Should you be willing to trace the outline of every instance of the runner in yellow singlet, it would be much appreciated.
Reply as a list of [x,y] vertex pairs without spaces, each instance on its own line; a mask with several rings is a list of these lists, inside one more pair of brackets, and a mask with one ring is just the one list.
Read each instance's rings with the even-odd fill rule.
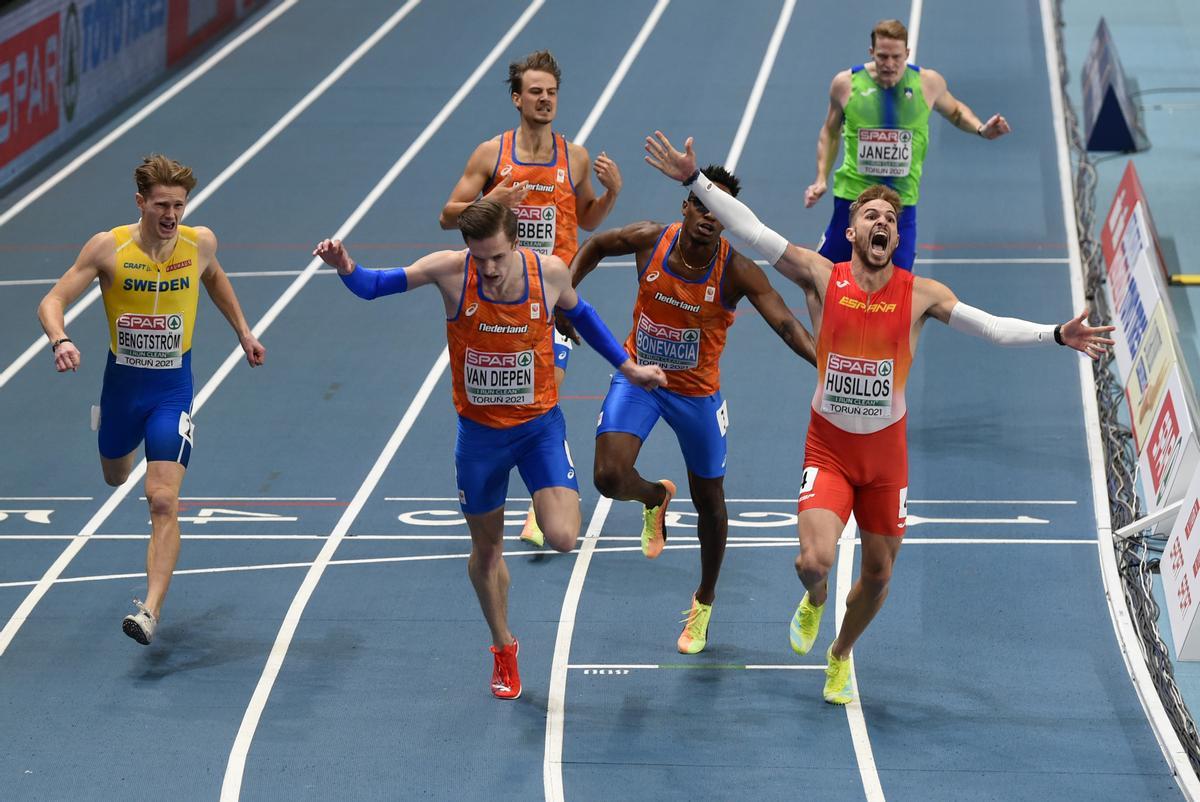
[[144,646],[151,643],[179,552],[178,496],[193,444],[191,348],[200,283],[236,332],[250,366],[262,365],[266,352],[248,326],[231,285],[216,258],[217,241],[210,229],[180,225],[190,193],[196,182],[191,169],[161,155],[148,156],[134,172],[140,221],[95,234],[72,265],[40,303],[37,314],[51,345],[58,372],[78,369],[81,353],[65,333],[65,310],[98,278],[107,316],[110,341],[97,422],[100,458],[105,481],[114,487],[124,483],[134,468],[138,446],[144,441],[147,464],[145,491],[150,511],[152,531],[147,553],[148,588],[144,603],[135,599],[138,611],[122,620],[122,631]]

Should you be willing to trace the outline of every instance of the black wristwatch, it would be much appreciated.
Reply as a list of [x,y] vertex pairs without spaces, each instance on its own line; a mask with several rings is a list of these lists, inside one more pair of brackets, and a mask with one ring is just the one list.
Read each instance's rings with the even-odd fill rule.
[[51,349],[53,353],[56,350],[58,346],[64,343],[68,343],[73,341],[68,337],[64,337],[54,340],[51,344]]

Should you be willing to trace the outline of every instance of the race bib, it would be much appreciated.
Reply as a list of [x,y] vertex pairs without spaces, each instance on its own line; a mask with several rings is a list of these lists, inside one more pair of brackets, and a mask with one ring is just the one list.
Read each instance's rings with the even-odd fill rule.
[[828,357],[821,399],[821,412],[826,413],[888,419],[892,417],[894,360],[875,360],[847,357],[831,352]]
[[536,206],[520,205],[514,209],[518,222],[518,245],[538,252],[543,255],[551,255],[555,246],[557,209],[553,206]]
[[182,366],[184,326],[183,314],[140,314],[126,313],[119,316],[116,322],[116,344],[115,361],[120,364],[143,368],[160,369],[178,368]]
[[638,363],[644,365],[658,365],[664,370],[676,371],[695,368],[699,362],[700,328],[679,328],[658,324],[642,313],[639,318],[635,337]]
[[860,128],[858,132],[858,150],[857,157],[858,171],[861,175],[885,177],[904,177],[909,175],[912,157],[912,132],[904,129]]
[[480,351],[468,347],[465,356],[463,376],[468,403],[479,405],[513,405],[532,404],[534,400],[535,359],[533,349],[512,353],[496,353]]

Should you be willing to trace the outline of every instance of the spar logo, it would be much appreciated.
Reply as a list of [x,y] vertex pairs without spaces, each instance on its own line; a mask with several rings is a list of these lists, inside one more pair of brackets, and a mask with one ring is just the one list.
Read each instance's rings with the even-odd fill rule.
[[828,369],[836,372],[854,375],[885,378],[893,373],[893,360],[878,361],[848,357],[837,354],[830,354],[828,362]]
[[82,67],[82,39],[78,11],[74,2],[68,8],[63,33],[63,48],[65,60],[62,70],[62,102],[67,122],[72,121],[78,100],[80,88],[80,75]]
[[167,317],[166,321],[167,329],[172,332],[176,332],[182,328],[183,323],[182,316],[178,314],[172,314]]
[[912,135],[911,131],[900,129],[860,129],[858,138],[860,142],[869,143],[904,144],[911,143]]
[[[146,315],[127,313],[120,315],[117,321],[118,327],[134,330],[145,331],[166,331],[168,326],[167,317],[159,315]],[[178,314],[171,317],[179,318]]]
[[480,352],[468,349],[465,362],[467,366],[481,368],[508,368],[529,367],[533,361],[533,357],[530,352],[510,353],[496,353]]
[[556,208],[553,206],[527,206],[521,205],[512,210],[517,217],[519,222],[530,222],[553,221],[556,216]]
[[694,343],[698,342],[700,334],[699,329],[681,329],[659,324],[647,317],[643,316],[640,321],[639,329],[650,336],[674,342]]

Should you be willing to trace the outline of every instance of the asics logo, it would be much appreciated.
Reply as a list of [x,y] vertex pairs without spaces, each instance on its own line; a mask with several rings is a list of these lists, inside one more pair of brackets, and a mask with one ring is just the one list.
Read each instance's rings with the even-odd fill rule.
[[860,95],[864,97],[868,97],[878,90],[874,87],[871,87],[860,91]]
[[844,288],[849,285],[849,280],[840,280],[835,283],[838,288]]

